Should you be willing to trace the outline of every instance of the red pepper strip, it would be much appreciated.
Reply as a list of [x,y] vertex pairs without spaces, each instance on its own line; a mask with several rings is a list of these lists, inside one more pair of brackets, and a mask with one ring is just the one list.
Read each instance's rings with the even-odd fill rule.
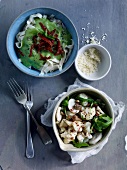
[[54,30],[50,31],[49,34],[53,36],[56,30],[55,28]]
[[41,51],[44,44],[44,42],[39,43],[41,44],[37,44],[36,43],[35,48],[37,51],[38,52],[40,52]]
[[37,42],[37,36],[35,36],[37,35],[33,36],[33,41],[35,45]]
[[45,46],[44,49],[45,50],[50,52],[53,53],[52,48],[49,46]]
[[41,22],[39,23],[41,27],[45,32],[46,30],[49,35],[50,33],[50,31],[45,27],[47,26],[44,26]]
[[55,29],[51,31],[50,31],[45,27],[47,26],[44,26],[41,22],[39,23],[41,27],[44,31],[47,31],[48,35],[52,35],[53,36],[56,30],[57,29]]
[[58,38],[58,34],[55,34],[54,37],[57,38]]
[[51,58],[49,55],[49,57],[45,57],[41,55],[43,54],[40,54],[40,58],[41,56],[40,60],[47,60]]
[[32,56],[32,51],[34,48],[34,44],[32,44],[30,50],[29,58],[30,57]]
[[58,55],[63,53],[64,52],[60,43],[60,41],[61,40],[57,39],[57,51],[55,55]]
[[48,29],[40,22],[39,25],[40,23],[41,28],[45,31]]
[[51,42],[47,37],[46,39],[46,37],[39,33],[38,34],[38,35],[40,38],[51,46],[53,46],[52,40]]
[[22,53],[23,52],[18,49],[18,53],[23,56],[25,55]]

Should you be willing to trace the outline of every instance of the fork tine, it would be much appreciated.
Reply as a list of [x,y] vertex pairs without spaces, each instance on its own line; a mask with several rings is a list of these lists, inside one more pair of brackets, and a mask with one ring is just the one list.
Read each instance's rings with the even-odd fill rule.
[[28,98],[28,101],[30,101],[30,91],[27,85]]
[[26,90],[27,97],[27,101],[33,101],[32,92],[31,88],[28,86],[28,82],[25,88],[26,88],[25,92]]
[[14,91],[14,89],[10,81],[8,82],[7,83],[12,92],[15,97],[19,96],[18,95],[16,91]]
[[22,92],[20,90],[18,86],[13,79],[10,79],[10,83],[14,90],[16,91],[17,95],[18,96],[22,94]]
[[27,85],[25,83],[24,90],[25,94],[26,94],[28,100],[28,94],[27,89]]
[[13,83],[15,86],[16,87],[19,89],[20,93],[24,93],[23,89],[22,89],[14,78],[11,79]]
[[33,101],[32,88],[30,88],[30,100]]

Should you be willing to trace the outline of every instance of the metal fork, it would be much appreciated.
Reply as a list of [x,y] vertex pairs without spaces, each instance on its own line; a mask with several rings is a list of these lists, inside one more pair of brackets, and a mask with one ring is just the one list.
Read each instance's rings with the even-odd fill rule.
[[45,145],[50,144],[52,143],[52,139],[51,138],[43,127],[39,125],[37,121],[33,115],[31,111],[26,104],[27,98],[26,94],[25,93],[21,87],[19,85],[13,77],[12,79],[11,79],[7,82],[10,88],[14,95],[14,96],[18,103],[22,104],[29,113],[35,124],[37,129],[37,131],[42,141]]
[[[27,112],[27,138],[26,153],[26,157],[29,158],[33,158],[34,156],[34,150],[32,138],[30,128],[30,116],[28,110]],[[25,89],[25,93],[27,94],[27,98],[26,105],[31,111],[31,109],[33,105],[33,97],[31,91],[32,90],[28,88],[28,84],[26,88]]]

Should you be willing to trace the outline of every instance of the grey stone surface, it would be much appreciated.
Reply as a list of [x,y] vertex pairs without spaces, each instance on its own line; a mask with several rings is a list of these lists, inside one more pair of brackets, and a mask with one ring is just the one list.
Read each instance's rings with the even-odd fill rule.
[[[127,105],[127,37],[127,0],[60,0],[36,0],[1,0],[0,3],[0,164],[4,170],[60,170],[58,169],[67,170],[81,170],[85,169],[90,170],[127,170],[127,153],[124,148],[125,145],[124,138],[127,133],[127,115],[125,110],[121,121],[113,132],[108,142],[101,152],[96,155],[86,159],[83,163],[74,165],[70,164],[70,158],[67,153],[60,150],[57,142],[54,136],[52,128],[47,129],[53,138],[53,144],[49,146],[43,146],[33,127],[33,133],[35,152],[35,159],[27,159],[25,156],[26,117],[25,112],[21,105],[17,104],[10,93],[6,82],[10,77],[14,77],[22,85],[27,82],[31,84],[33,88],[34,102],[33,112],[36,112],[44,103],[49,97],[53,97],[65,90],[67,86],[73,83],[76,77],[85,82],[105,92],[116,101],[124,101]],[[109,51],[112,57],[112,67],[110,72],[104,79],[93,82],[89,82],[84,80],[79,77],[75,70],[74,65],[66,72],[58,77],[43,79],[31,77],[21,72],[13,65],[8,56],[6,49],[6,37],[8,29],[15,18],[24,11],[36,7],[52,7],[62,11],[70,18],[76,27],[79,35],[80,47],[84,44],[81,43],[83,30],[81,28],[86,26],[88,22],[90,23],[89,27],[89,31],[94,31],[99,38],[104,33],[108,33],[107,42],[102,43]]]

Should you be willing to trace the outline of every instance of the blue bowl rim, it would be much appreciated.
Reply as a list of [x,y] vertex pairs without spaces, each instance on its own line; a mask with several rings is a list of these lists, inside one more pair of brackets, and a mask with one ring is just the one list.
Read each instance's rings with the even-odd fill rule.
[[[48,78],[57,76],[63,73],[69,69],[73,64],[77,55],[79,48],[79,38],[77,30],[75,26],[69,17],[67,16],[62,12],[61,11],[54,8],[48,7],[38,7],[34,8],[31,8],[27,10],[26,10],[16,17],[15,19],[10,26],[7,34],[6,43],[6,48],[10,59],[15,66],[21,71],[26,74],[34,77],[43,78]],[[74,28],[75,32],[76,32],[77,42],[78,42],[77,45],[77,52],[76,52],[74,60],[72,62],[68,67],[63,70],[59,72],[54,75],[48,75],[48,77],[45,73],[45,76],[38,74],[39,75],[34,75],[31,73],[27,73],[29,72],[24,71],[18,66],[17,66],[13,60],[10,56],[11,56],[8,48],[8,41],[11,29],[13,26],[16,20],[22,16],[24,14],[30,11],[35,10],[37,9],[50,9],[56,11],[60,13],[67,18]]]

